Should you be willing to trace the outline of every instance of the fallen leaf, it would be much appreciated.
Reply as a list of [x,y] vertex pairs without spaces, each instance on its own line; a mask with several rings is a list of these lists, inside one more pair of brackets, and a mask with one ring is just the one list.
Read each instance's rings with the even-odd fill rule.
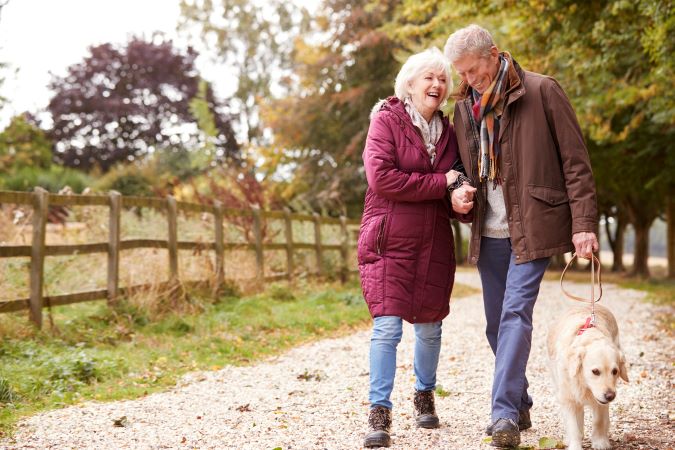
[[564,443],[558,439],[547,437],[540,437],[538,445],[539,449],[564,449],[565,447]]

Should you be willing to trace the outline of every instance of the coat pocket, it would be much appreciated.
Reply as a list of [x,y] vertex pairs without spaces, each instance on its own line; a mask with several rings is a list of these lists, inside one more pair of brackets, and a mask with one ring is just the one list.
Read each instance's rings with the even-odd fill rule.
[[386,215],[383,215],[380,220],[379,227],[378,225],[375,246],[375,250],[378,255],[382,255],[383,251],[383,247],[384,237],[386,222]]
[[528,191],[532,197],[545,203],[551,206],[558,206],[570,202],[566,191],[546,186],[541,186],[532,184],[528,184]]

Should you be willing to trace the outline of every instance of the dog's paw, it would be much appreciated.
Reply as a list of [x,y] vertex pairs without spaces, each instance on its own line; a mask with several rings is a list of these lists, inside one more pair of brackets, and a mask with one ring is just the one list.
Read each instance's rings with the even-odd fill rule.
[[592,448],[596,450],[608,450],[612,448],[609,438],[605,437],[601,437],[603,438],[592,438]]
[[580,441],[575,441],[573,442],[569,442],[567,445],[567,450],[583,450],[582,445]]

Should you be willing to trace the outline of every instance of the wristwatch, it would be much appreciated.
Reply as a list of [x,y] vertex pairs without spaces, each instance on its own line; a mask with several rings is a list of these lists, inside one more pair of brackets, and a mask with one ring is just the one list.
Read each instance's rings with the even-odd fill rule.
[[448,186],[447,189],[448,191],[452,191],[462,186],[464,182],[471,184],[471,180],[466,176],[465,175],[460,173],[455,181]]

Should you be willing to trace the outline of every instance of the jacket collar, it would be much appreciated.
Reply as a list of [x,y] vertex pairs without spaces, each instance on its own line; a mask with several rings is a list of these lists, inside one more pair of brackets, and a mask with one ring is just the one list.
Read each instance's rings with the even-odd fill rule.
[[[403,101],[392,95],[386,99],[378,101],[374,106],[370,115],[371,120],[378,111],[390,111],[399,119],[403,129],[404,123],[410,129],[410,133],[405,133],[406,138],[412,142],[418,138],[421,143],[422,137],[406,111]],[[440,115],[443,125],[443,131],[439,140],[435,147],[437,151],[433,166],[440,160],[446,148],[449,137],[449,133],[450,127],[448,118],[443,116],[443,112],[439,110],[434,113]],[[427,155],[424,145],[422,145],[422,151]],[[417,144],[420,142],[413,142]]]

